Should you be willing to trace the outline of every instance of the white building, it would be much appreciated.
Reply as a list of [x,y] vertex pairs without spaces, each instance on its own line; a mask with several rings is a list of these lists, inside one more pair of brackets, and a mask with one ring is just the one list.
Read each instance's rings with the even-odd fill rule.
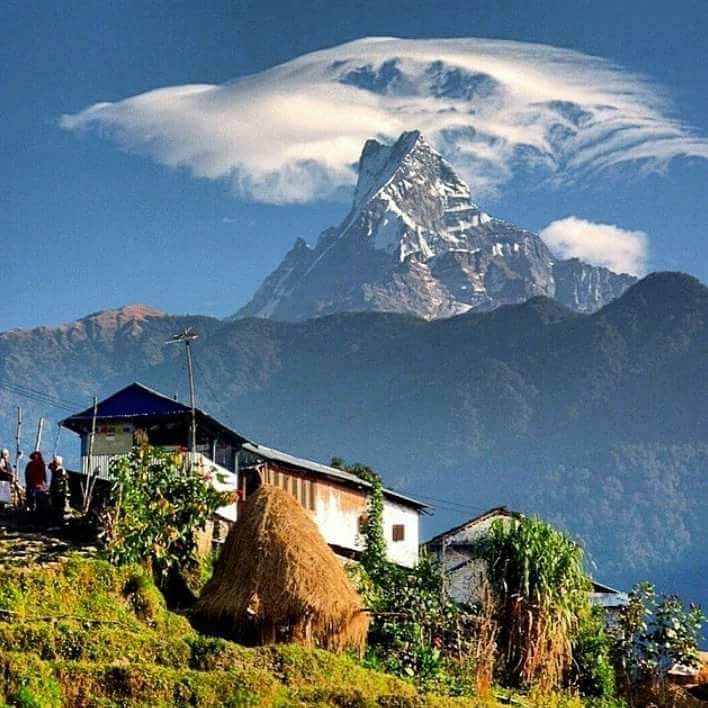
[[[326,541],[340,555],[355,559],[363,548],[362,525],[366,517],[371,485],[355,475],[340,469],[301,458],[270,448],[252,443],[245,443],[239,454],[240,491],[243,502],[262,484],[276,484],[293,494],[312,515]],[[417,562],[419,545],[419,517],[427,505],[389,489],[384,489],[383,525],[389,559],[400,566],[411,567]]]
[[[189,451],[192,410],[185,404],[135,382],[98,403],[92,444],[93,409],[89,408],[64,420],[62,425],[82,436],[82,475],[91,470],[104,480],[108,480],[111,460],[130,451],[136,430],[145,431],[151,444],[181,453],[211,474],[215,488],[239,491],[239,502],[219,510],[218,516],[229,522],[237,521],[239,507],[263,484],[277,484],[293,494],[312,515],[325,539],[338,554],[355,559],[363,548],[361,525],[366,513],[371,485],[353,474],[325,465],[256,444],[201,410],[195,410],[197,451]],[[383,521],[390,561],[411,568],[418,559],[419,535],[419,517],[426,505],[389,489],[385,489]]]
[[[514,522],[523,518],[522,514],[503,507],[498,507],[489,510],[473,518],[430,539],[425,545],[432,556],[440,562],[446,577],[448,592],[451,598],[458,602],[473,604],[480,602],[482,585],[487,576],[487,565],[481,554],[481,544],[488,534],[493,523],[500,519],[509,522]],[[589,578],[590,584],[589,600],[591,605],[603,607],[607,623],[615,621],[617,613],[627,602],[627,594]]]
[[521,514],[509,510],[505,507],[497,507],[477,516],[430,539],[426,544],[428,551],[441,565],[446,578],[448,591],[451,598],[458,602],[474,604],[481,600],[481,587],[486,575],[486,563],[480,556],[479,544],[488,533],[492,523],[498,519],[512,520],[521,518]]

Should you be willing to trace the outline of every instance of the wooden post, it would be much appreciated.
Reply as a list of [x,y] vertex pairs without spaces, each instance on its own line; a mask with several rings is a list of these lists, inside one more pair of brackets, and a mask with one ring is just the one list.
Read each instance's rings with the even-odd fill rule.
[[93,479],[93,469],[92,462],[93,450],[96,428],[96,423],[98,402],[98,398],[94,394],[92,417],[91,432],[89,438],[89,444],[88,448],[86,478],[84,489],[83,512],[86,513],[89,511],[95,483]]
[[16,440],[15,477],[17,478],[19,475],[19,462],[23,454],[21,448],[22,419],[22,408],[18,406],[17,409]]
[[38,426],[37,431],[35,442],[34,451],[39,451],[41,448],[42,437],[44,424],[44,417],[40,417],[38,422]]
[[190,340],[186,338],[185,342],[187,358],[189,386],[191,414],[191,429],[190,442],[192,453],[197,453],[196,432],[196,408],[195,393],[193,373]]
[[61,435],[62,428],[60,424],[58,422],[57,424],[57,431],[55,436],[53,450],[53,454],[52,452],[53,457],[57,455],[58,449],[59,440]]
[[442,580],[442,599],[445,600],[447,599],[448,589],[448,577],[446,563],[446,554],[447,538],[444,536],[441,543],[441,558]]
[[196,413],[195,392],[190,343],[199,337],[190,327],[175,335],[164,343],[167,344],[184,343],[186,351],[191,414],[191,418],[189,446],[192,453],[196,453]]
[[19,467],[21,459],[23,455],[21,447],[22,423],[22,408],[18,406],[17,411],[16,436],[16,452],[12,483],[13,491],[13,504],[16,508],[20,508],[23,504],[23,492],[19,483],[20,471]]

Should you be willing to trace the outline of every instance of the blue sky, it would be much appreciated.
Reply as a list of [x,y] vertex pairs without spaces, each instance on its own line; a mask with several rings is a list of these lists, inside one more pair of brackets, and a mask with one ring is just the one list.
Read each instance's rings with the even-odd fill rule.
[[[415,38],[491,38],[543,44],[601,57],[622,67],[617,76],[645,76],[642,86],[666,101],[661,113],[682,124],[688,139],[698,141],[700,153],[708,136],[708,60],[704,37],[708,32],[708,4],[704,0],[665,2],[529,2],[512,0],[445,2],[301,2],[180,3],[104,2],[51,3],[5,2],[0,7],[0,88],[2,92],[0,183],[1,279],[0,330],[66,321],[97,310],[140,301],[172,312],[229,315],[241,306],[299,235],[312,243],[323,228],[342,219],[347,209],[346,175],[334,194],[308,193],[306,203],[264,204],[262,190],[236,190],[230,177],[198,178],[200,131],[190,137],[194,153],[181,167],[167,168],[184,127],[158,155],[154,143],[145,148],[145,125],[118,144],[103,118],[86,130],[62,128],[61,116],[76,116],[96,102],[117,102],[147,91],[190,84],[219,84],[264,70],[307,53],[367,36]],[[537,231],[566,216],[646,233],[648,270],[685,270],[708,282],[708,246],[704,235],[708,217],[708,159],[682,156],[647,174],[633,163],[599,172],[593,179],[541,181],[512,170],[508,179],[479,198],[486,211]],[[221,91],[230,100],[223,124],[252,106],[246,86],[237,82],[235,92]],[[257,149],[248,161],[249,179],[260,160]],[[265,132],[263,155],[272,147],[273,133]],[[122,130],[134,114],[120,114]],[[251,146],[238,143],[231,158]],[[341,174],[339,162],[327,175]]]

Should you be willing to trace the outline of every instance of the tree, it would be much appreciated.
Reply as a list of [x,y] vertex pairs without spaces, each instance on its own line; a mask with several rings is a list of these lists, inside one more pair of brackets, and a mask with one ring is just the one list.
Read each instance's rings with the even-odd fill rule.
[[643,583],[636,586],[630,594],[628,603],[623,609],[620,621],[614,633],[614,656],[626,692],[630,700],[636,690],[647,684],[665,681],[669,670],[676,664],[695,666],[700,665],[698,649],[702,626],[706,619],[701,609],[694,605],[685,606],[676,595],[657,595],[655,588],[651,583]]
[[363,548],[359,566],[352,570],[355,582],[372,612],[367,659],[371,665],[403,677],[416,680],[419,685],[455,693],[467,692],[469,688],[461,662],[467,616],[457,604],[449,600],[443,590],[441,567],[424,553],[414,569],[403,569],[388,560],[383,521],[384,499],[382,480],[374,470],[363,464],[347,464],[340,458],[332,458],[332,465],[356,475],[371,484],[365,520],[362,527]]
[[108,513],[108,556],[114,563],[120,564],[150,560],[155,570],[163,577],[173,568],[181,568],[196,560],[197,532],[204,528],[217,509],[231,502],[230,495],[218,492],[211,485],[208,472],[194,466],[186,469],[176,455],[145,443],[135,446],[130,454],[113,460],[110,467],[113,483]]

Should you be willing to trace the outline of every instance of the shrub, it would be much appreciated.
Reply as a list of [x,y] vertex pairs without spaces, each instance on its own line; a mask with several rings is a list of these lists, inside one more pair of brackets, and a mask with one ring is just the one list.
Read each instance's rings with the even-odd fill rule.
[[471,690],[468,667],[465,660],[469,653],[469,645],[464,639],[463,625],[469,620],[466,613],[446,596],[440,566],[424,554],[413,570],[404,569],[388,561],[383,525],[384,496],[381,479],[373,470],[361,464],[345,465],[339,458],[333,458],[333,464],[359,476],[371,484],[367,513],[362,532],[364,544],[360,565],[350,569],[354,582],[373,614],[369,634],[369,647],[366,657],[367,666],[415,681],[419,686],[450,695],[467,694]]
[[176,456],[159,448],[142,446],[135,447],[129,455],[114,459],[110,469],[113,482],[110,507],[108,513],[108,554],[113,563],[120,564],[140,562],[150,558],[155,569],[164,576],[173,568],[185,567],[196,562],[197,532],[205,527],[207,522],[218,508],[228,503],[229,496],[216,491],[210,483],[208,475],[200,473],[196,468],[184,469]]
[[644,684],[664,681],[669,670],[676,663],[693,666],[700,666],[698,648],[702,625],[707,620],[701,609],[694,605],[685,606],[676,595],[657,595],[654,586],[648,583],[643,583],[636,586],[630,594],[628,604],[623,610],[619,624],[614,634],[614,658],[628,696]]
[[580,692],[583,696],[605,700],[611,700],[615,695],[616,690],[615,673],[611,658],[611,641],[604,629],[603,614],[602,608],[594,608],[582,614],[579,622],[577,635],[573,644],[573,665],[571,671],[571,682]]

